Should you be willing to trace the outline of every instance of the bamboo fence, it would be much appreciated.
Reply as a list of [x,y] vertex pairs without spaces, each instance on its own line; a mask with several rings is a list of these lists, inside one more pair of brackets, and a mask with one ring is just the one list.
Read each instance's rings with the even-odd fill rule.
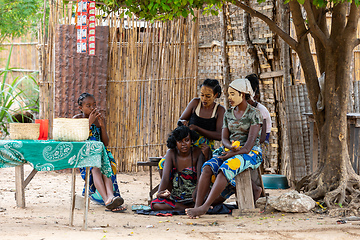
[[113,15],[110,19],[110,48],[108,92],[107,97],[108,129],[110,140],[109,147],[118,163],[120,171],[138,171],[137,161],[144,161],[153,156],[163,156],[166,152],[166,139],[171,130],[176,127],[177,120],[191,99],[197,95],[197,43],[198,25],[189,18],[166,22],[157,22],[152,23],[140,21],[134,18],[122,19],[117,18]]
[[[168,134],[176,125],[176,121],[192,97],[196,97],[197,83],[206,77],[222,79],[222,70],[219,44],[213,39],[218,33],[217,20],[214,16],[210,17],[202,16],[195,23],[188,19],[181,19],[171,22],[143,22],[136,19],[120,19],[114,14],[107,19],[110,28],[109,57],[109,69],[107,87],[107,120],[110,139],[110,149],[119,163],[120,171],[137,171],[136,162],[154,156],[164,155],[166,150],[165,142]],[[293,55],[293,67],[295,74],[295,86],[286,87],[286,113],[289,123],[289,151],[291,155],[291,163],[284,163],[279,158],[283,139],[278,136],[282,122],[278,119],[279,110],[276,105],[280,99],[277,93],[282,86],[276,87],[276,83],[282,83],[281,77],[261,80],[262,102],[270,111],[274,123],[271,135],[270,166],[276,169],[286,169],[294,174],[294,180],[299,178],[310,171],[308,158],[309,138],[308,121],[302,114],[310,111],[306,88],[300,83],[304,82],[301,67],[295,55]],[[54,111],[54,32],[56,24],[72,24],[71,11],[74,3],[65,4],[61,1],[51,0],[43,0],[50,7],[49,24],[47,32],[42,22],[39,32],[39,40],[37,41],[38,55],[40,94],[40,117],[50,119],[50,125]],[[241,77],[249,72],[248,55],[242,41],[236,41],[241,36],[242,22],[241,15],[233,15],[231,28],[233,39],[228,42],[229,48],[232,78]],[[359,94],[360,64],[360,46],[354,50],[354,58],[352,70],[354,83],[351,95],[353,101],[349,108],[349,112],[360,112]],[[263,31],[256,40],[258,45],[263,45],[266,53],[272,53],[271,33],[260,22],[253,20],[254,34]],[[23,64],[22,52],[33,55],[34,44],[19,44],[16,56],[11,62],[12,66],[21,66],[25,69],[35,70],[29,61],[34,62],[34,56]],[[263,62],[262,66],[263,72],[270,72],[269,65]],[[270,7],[269,3],[259,6],[267,11]],[[0,53],[0,58],[6,58],[7,54],[6,51]],[[312,42],[312,50],[315,57],[315,49]],[[201,45],[197,44],[199,35]]]

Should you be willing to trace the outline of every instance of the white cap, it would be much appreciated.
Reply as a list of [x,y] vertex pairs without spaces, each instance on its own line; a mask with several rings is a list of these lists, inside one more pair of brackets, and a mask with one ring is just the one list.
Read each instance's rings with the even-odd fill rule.
[[232,81],[229,86],[230,87],[242,93],[249,94],[252,98],[254,95],[254,93],[251,85],[249,80],[247,79],[237,79],[233,81]]

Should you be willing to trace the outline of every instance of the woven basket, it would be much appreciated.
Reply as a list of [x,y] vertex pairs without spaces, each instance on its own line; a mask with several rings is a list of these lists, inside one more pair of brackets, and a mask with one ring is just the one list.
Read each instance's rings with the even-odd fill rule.
[[39,138],[40,128],[40,124],[38,123],[9,123],[10,127],[10,139],[17,140],[36,140]]
[[84,141],[88,139],[89,135],[89,120],[86,118],[77,119],[63,118],[55,118],[53,124],[53,139],[57,141]]

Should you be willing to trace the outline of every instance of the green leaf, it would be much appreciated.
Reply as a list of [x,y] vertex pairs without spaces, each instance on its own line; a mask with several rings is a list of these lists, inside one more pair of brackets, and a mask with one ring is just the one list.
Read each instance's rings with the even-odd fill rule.
[[188,11],[184,9],[181,14],[182,14],[182,15],[185,19],[188,15]]

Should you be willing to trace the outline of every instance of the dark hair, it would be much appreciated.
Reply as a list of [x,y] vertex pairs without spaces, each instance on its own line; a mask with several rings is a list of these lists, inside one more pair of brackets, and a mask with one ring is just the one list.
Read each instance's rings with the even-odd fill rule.
[[255,74],[250,74],[248,75],[244,78],[248,79],[252,87],[254,93],[256,92],[259,86],[259,80],[257,75]]
[[184,125],[180,126],[179,126],[172,131],[167,140],[167,147],[171,149],[177,148],[176,147],[176,142],[181,140],[188,136],[190,133],[190,138],[192,142],[196,141],[199,137],[198,133],[192,130],[190,130],[190,128]]
[[221,94],[221,87],[218,81],[219,80],[213,79],[205,79],[203,83],[200,86],[200,87],[205,86],[212,88],[214,95],[218,93],[217,99],[218,98],[219,98]]
[[95,99],[94,95],[87,93],[83,93],[79,96],[78,101],[78,105],[81,106],[82,106],[82,104],[84,100],[85,99],[89,97],[91,97]]

